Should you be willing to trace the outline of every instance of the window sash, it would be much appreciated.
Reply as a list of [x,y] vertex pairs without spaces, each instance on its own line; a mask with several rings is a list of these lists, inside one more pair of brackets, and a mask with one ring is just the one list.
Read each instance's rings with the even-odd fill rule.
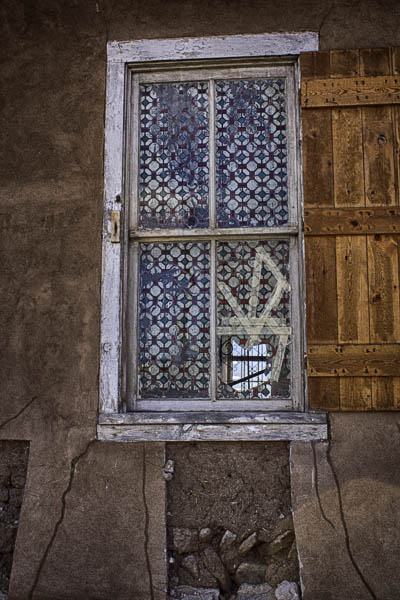
[[[216,167],[215,163],[216,153],[216,138],[215,115],[216,111],[215,92],[215,81],[226,80],[284,78],[286,85],[286,122],[288,202],[288,221],[287,226],[297,226],[299,221],[298,190],[296,179],[298,170],[296,161],[297,147],[296,107],[295,102],[295,75],[293,66],[282,66],[278,67],[266,66],[262,68],[256,67],[243,69],[237,68],[217,70],[196,70],[153,73],[141,73],[131,72],[130,77],[130,88],[128,92],[130,107],[128,114],[128,130],[127,151],[128,155],[127,176],[129,207],[128,228],[130,232],[147,231],[140,228],[139,215],[139,156],[140,134],[140,110],[139,87],[141,83],[161,83],[209,81],[209,207],[210,229],[217,229],[216,214]],[[163,228],[162,233],[166,235],[169,230]],[[249,232],[254,228],[248,227]]]
[[[175,70],[158,72],[129,72],[127,124],[128,130],[126,146],[127,151],[126,186],[129,203],[129,215],[124,224],[128,248],[124,266],[124,305],[122,315],[124,338],[122,389],[127,411],[213,411],[268,411],[301,409],[302,403],[302,376],[300,366],[301,335],[299,291],[300,287],[298,182],[297,153],[297,125],[295,101],[295,80],[293,66],[268,66],[259,67],[241,67],[230,69]],[[289,266],[291,290],[290,294],[291,312],[291,397],[287,399],[263,400],[216,399],[217,380],[216,283],[215,245],[217,241],[230,240],[268,239],[274,237],[290,240]],[[139,272],[139,243],[147,241],[186,241],[191,240],[209,240],[211,245],[211,308],[210,312],[211,324],[210,330],[211,338],[210,366],[211,372],[211,400],[197,399],[138,399],[136,389],[139,373],[138,320]],[[267,79],[276,77],[285,78],[287,123],[286,128],[287,150],[288,222],[285,226],[268,227],[217,228],[216,223],[215,117],[215,80],[253,79],[258,78]],[[144,83],[166,83],[184,81],[209,81],[209,197],[210,227],[206,229],[166,229],[146,230],[139,227],[139,147],[140,125],[139,84]]]
[[[128,411],[145,410],[163,411],[168,410],[256,410],[297,410],[301,407],[302,387],[301,365],[300,364],[301,340],[299,266],[299,248],[297,236],[279,235],[278,239],[289,241],[290,310],[291,318],[291,351],[290,355],[291,371],[291,398],[262,400],[217,398],[216,390],[218,377],[217,369],[218,363],[217,334],[216,251],[215,245],[221,238],[211,237],[211,261],[210,272],[211,276],[210,295],[210,380],[211,396],[209,401],[202,398],[181,399],[178,397],[170,399],[139,399],[137,391],[139,372],[139,354],[138,333],[140,281],[139,264],[139,240],[131,241],[129,249],[129,287],[127,307],[126,338],[126,349],[124,367],[126,387],[125,394]],[[277,237],[266,234],[257,238],[258,240],[277,239]],[[172,239],[159,236],[158,241],[167,242]],[[247,241],[247,236],[241,236],[235,239]],[[232,241],[231,237],[227,235],[221,239]]]

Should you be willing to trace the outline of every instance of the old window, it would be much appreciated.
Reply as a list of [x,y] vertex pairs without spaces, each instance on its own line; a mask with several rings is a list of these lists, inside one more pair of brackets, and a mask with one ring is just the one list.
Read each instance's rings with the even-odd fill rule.
[[[106,212],[105,253],[114,264],[110,282],[103,283],[103,314],[100,435],[109,439],[277,439],[297,437],[295,422],[302,421],[311,436],[320,436],[324,426],[318,416],[299,414],[304,409],[303,374],[301,224],[299,204],[297,69],[294,57],[225,59],[205,57],[195,61],[184,59],[159,62],[127,61],[125,44],[115,47],[116,63],[124,57],[124,124],[119,145],[122,161],[121,192],[107,198],[106,178]],[[109,64],[109,86],[119,86],[112,76],[113,63]],[[175,41],[175,55],[188,41]],[[108,101],[115,102],[116,88],[111,88]],[[118,319],[112,322],[112,314],[118,307]],[[110,133],[116,147],[115,126]],[[194,46],[198,55],[203,39]],[[115,167],[109,168],[110,177],[115,176]],[[116,273],[120,276],[117,293]]]

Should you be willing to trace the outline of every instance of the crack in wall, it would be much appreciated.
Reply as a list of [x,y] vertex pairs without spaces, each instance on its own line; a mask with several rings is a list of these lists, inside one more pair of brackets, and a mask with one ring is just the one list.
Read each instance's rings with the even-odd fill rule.
[[341,489],[339,479],[334,467],[331,455],[331,439],[328,440],[328,449],[326,454],[327,460],[333,476],[338,496],[339,508],[339,512],[345,536],[345,541],[348,554],[351,562],[360,579],[369,593],[373,600],[378,600],[377,597],[367,581],[356,561],[351,549],[349,533],[344,513]]
[[31,398],[30,399],[16,414],[8,418],[0,424],[0,430],[10,423],[11,422],[15,420],[29,408],[33,402],[37,400],[39,397],[41,395],[59,383],[61,382],[57,381],[56,381],[45,388]]
[[19,417],[24,411],[28,409],[31,404],[40,396],[38,395],[34,395],[16,414],[2,422],[0,425],[0,429],[4,428],[5,426],[11,422]]
[[151,565],[148,546],[149,544],[149,538],[148,534],[149,526],[149,511],[146,496],[146,459],[145,444],[143,444],[142,463],[142,491],[143,501],[145,512],[144,535],[145,539],[144,544],[144,550],[149,580],[150,596],[150,600],[154,600],[153,581],[151,569]]
[[319,27],[318,33],[319,37],[321,36],[321,32],[326,22],[335,6],[336,3],[335,0],[333,0],[329,6],[328,10],[327,11],[323,17],[321,23]]
[[78,462],[85,456],[96,439],[92,439],[88,443],[83,451],[77,456],[71,460],[70,473],[68,484],[62,495],[61,500],[62,505],[60,516],[54,527],[52,535],[48,543],[39,565],[36,576],[28,596],[28,600],[32,600],[45,564],[51,549],[57,536],[58,531],[64,519],[66,511],[66,499],[72,488],[74,478]]
[[327,517],[322,505],[319,489],[319,479],[317,462],[315,446],[315,441],[311,442],[313,457],[315,477],[315,489],[318,503],[322,517],[335,531],[336,528],[332,521]]

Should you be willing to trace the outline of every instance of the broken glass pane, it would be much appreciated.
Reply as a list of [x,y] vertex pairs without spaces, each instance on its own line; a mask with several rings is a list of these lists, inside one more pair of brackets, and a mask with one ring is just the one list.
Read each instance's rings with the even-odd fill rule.
[[270,240],[263,241],[239,241],[221,242],[217,244],[217,345],[219,358],[218,397],[223,398],[236,398],[240,399],[257,398],[285,398],[290,396],[290,306],[289,295],[290,289],[288,268],[289,262],[289,243],[285,240]]
[[209,116],[208,83],[204,82],[151,84],[140,85],[140,178],[139,182],[140,224],[142,228],[201,228],[208,227],[209,221],[208,205],[209,151]]
[[219,227],[279,226],[288,223],[287,154],[285,91],[285,81],[281,79],[263,79],[265,80],[216,81],[216,149],[217,219]]
[[139,394],[141,398],[169,398],[173,397],[188,398],[203,398],[209,396],[210,344],[210,294],[210,250],[208,242],[178,242],[174,243],[146,243],[141,245],[140,266],[139,327]]

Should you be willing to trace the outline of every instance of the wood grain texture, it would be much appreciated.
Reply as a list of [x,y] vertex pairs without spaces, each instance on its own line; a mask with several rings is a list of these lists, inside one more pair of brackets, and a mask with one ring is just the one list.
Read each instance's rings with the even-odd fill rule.
[[400,304],[399,289],[398,236],[382,235],[368,236],[368,268],[370,331],[370,342],[383,342],[400,341]]
[[337,290],[338,308],[338,337],[339,343],[349,342],[368,343],[369,339],[369,314],[368,291],[367,250],[367,244],[365,236],[341,236],[336,239]]
[[359,50],[360,64],[360,75],[365,76],[378,76],[389,75],[391,72],[391,63],[392,61],[390,48],[368,48]]
[[99,420],[100,424],[114,425],[119,424],[129,425],[140,424],[142,425],[155,423],[158,424],[211,424],[219,423],[224,424],[269,424],[322,424],[326,423],[326,417],[321,414],[317,414],[287,411],[283,412],[267,412],[259,411],[255,412],[242,410],[243,411],[231,412],[218,411],[190,412],[185,411],[156,413],[154,412],[137,412],[108,414],[100,415]]
[[396,410],[400,409],[400,377],[377,377],[372,379],[372,408],[376,410]]
[[307,353],[307,369],[309,377],[387,377],[398,376],[400,369],[400,344],[353,344],[351,345],[316,345],[308,346]]
[[304,212],[304,231],[306,236],[317,235],[354,235],[394,233],[400,233],[400,208],[396,207],[375,207],[363,209],[321,209],[307,208]]
[[370,410],[372,402],[372,378],[368,377],[344,377],[340,379],[340,409],[344,411],[353,411],[355,410],[360,411]]
[[336,290],[336,252],[335,239],[330,237],[310,237],[305,240],[306,268],[307,325],[307,337],[308,343],[336,343],[338,336],[338,328]]
[[354,77],[359,75],[359,50],[332,50],[330,53],[330,69],[331,77]]
[[364,186],[363,144],[362,131],[362,118],[361,109],[357,107],[355,108],[338,108],[332,110],[333,159],[334,185],[334,202],[336,207],[349,206],[365,206]]
[[[304,145],[311,144],[309,165],[318,151],[316,140],[327,139],[332,150],[333,172],[328,188],[332,193],[334,205],[325,190],[324,199],[329,198],[329,204],[317,200],[321,186],[316,173],[309,175],[304,216],[304,230],[306,243],[308,362],[308,400],[310,408],[326,410],[400,410],[400,307],[399,284],[400,254],[400,196],[399,192],[400,170],[400,102],[400,49],[379,48],[347,51],[333,51],[318,58],[318,53],[310,53],[303,65],[303,91],[309,107],[320,96],[318,108],[307,108],[301,113],[311,135],[304,138]],[[335,245],[336,257],[332,258],[332,241]],[[337,318],[336,330],[331,314]],[[330,277],[334,265],[335,275]],[[335,106],[338,102],[346,107]]]
[[316,410],[335,411],[340,409],[340,379],[331,377],[313,377],[308,379],[308,408]]
[[392,111],[391,107],[385,106],[363,107],[363,128],[364,150],[364,168],[366,203],[367,206],[381,205],[396,205],[395,183],[394,152],[395,145],[394,141],[392,117]]
[[330,76],[330,51],[321,51],[319,52],[309,52],[301,54],[300,62],[301,72],[301,76],[303,80]]
[[331,118],[331,111],[309,110],[311,111],[304,111],[302,116],[303,138],[303,174],[304,206],[334,207],[333,184],[333,152]]
[[400,104],[400,76],[396,76],[386,75],[387,76],[364,77],[344,77],[309,80],[302,83],[302,90],[301,95],[303,108],[321,108],[353,106],[384,105]]
[[327,425],[321,424],[309,424],[303,425],[291,424],[269,424],[265,425],[255,424],[248,425],[226,424],[161,425],[150,424],[152,425],[98,425],[98,439],[102,440],[126,442],[145,441],[176,441],[180,442],[189,441],[248,441],[289,440],[306,441],[327,439]]

